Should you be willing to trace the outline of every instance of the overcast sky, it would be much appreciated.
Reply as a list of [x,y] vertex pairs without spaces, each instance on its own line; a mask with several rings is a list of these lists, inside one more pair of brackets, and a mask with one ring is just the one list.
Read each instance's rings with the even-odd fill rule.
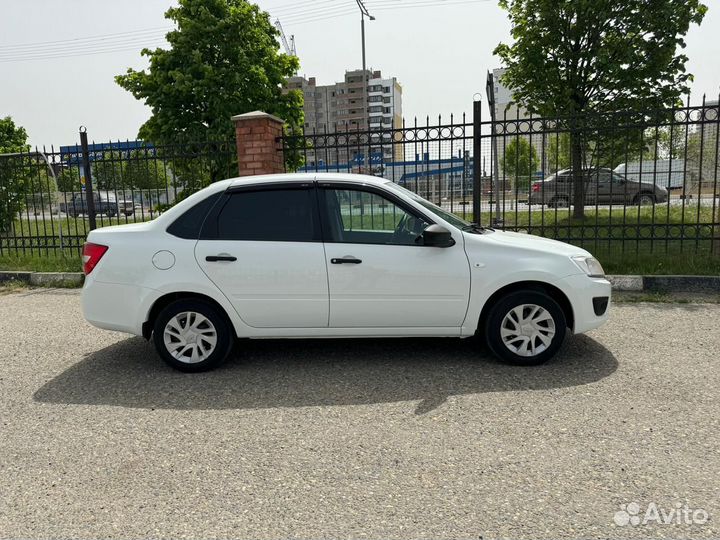
[[[114,83],[113,77],[129,68],[143,68],[146,62],[138,55],[142,46],[162,43],[162,28],[170,25],[162,15],[173,2],[169,0],[1,0],[0,40],[0,118],[8,115],[28,130],[32,145],[63,145],[76,143],[79,125],[87,126],[91,140],[135,139],[139,127],[147,118],[150,110]],[[474,93],[484,94],[486,71],[499,66],[491,51],[501,41],[509,41],[509,22],[495,0],[367,0],[367,7],[377,20],[366,23],[367,66],[382,70],[383,76],[396,76],[403,87],[403,107],[405,118],[470,113]],[[316,76],[320,85],[343,79],[344,70],[361,67],[359,12],[353,0],[259,0],[260,6],[281,19],[287,34],[295,34],[302,75]],[[693,94],[698,102],[703,93],[716,97],[720,88],[720,0],[705,0],[711,8],[701,28],[693,27],[687,38],[688,69],[695,75]],[[100,42],[83,38],[113,34],[104,49]],[[85,55],[69,58],[68,52],[80,49]],[[78,44],[46,43],[73,39]],[[26,60],[50,55],[54,58]]]

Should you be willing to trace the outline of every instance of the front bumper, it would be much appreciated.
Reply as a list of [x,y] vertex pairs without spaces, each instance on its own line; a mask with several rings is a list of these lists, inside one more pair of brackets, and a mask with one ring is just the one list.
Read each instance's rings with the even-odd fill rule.
[[575,274],[559,280],[556,285],[560,287],[568,298],[572,306],[574,322],[573,327],[573,334],[583,333],[601,326],[608,320],[611,305],[611,284],[606,278],[591,278],[584,274]]

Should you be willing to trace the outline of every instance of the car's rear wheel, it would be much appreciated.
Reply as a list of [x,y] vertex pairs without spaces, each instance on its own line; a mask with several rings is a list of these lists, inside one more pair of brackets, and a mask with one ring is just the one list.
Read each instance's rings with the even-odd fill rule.
[[486,319],[485,336],[488,346],[498,357],[507,362],[518,365],[536,365],[546,362],[555,354],[562,344],[566,331],[566,316],[558,303],[542,291],[527,290],[514,292],[502,297],[491,309]]
[[194,299],[176,300],[163,309],[155,320],[153,332],[153,341],[158,352],[165,362],[174,368],[186,372],[199,372],[214,368],[227,358],[232,349],[233,339],[230,326],[225,317],[209,303]]

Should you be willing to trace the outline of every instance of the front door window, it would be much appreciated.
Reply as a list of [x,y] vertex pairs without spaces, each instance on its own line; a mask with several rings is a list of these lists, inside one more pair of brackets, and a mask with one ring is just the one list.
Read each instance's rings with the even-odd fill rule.
[[430,224],[421,217],[410,212],[384,197],[372,192],[348,189],[325,189],[324,194],[329,217],[329,234],[331,242],[344,243],[403,245],[417,245],[421,242],[422,232]]

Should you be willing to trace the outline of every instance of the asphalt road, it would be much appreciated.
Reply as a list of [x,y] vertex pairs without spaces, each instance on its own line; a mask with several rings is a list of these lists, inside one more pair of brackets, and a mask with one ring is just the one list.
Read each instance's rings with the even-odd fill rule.
[[[241,356],[214,372],[192,376],[170,371],[144,340],[94,329],[81,320],[78,292],[41,290],[0,295],[0,538],[9,538],[367,538],[707,538],[720,536],[720,383],[720,304],[626,304],[613,307],[611,323],[596,332],[568,339],[558,357],[546,366],[525,369],[498,364],[470,340],[257,341],[243,344]],[[678,504],[707,513],[708,522],[658,524],[655,520],[631,526],[620,506],[635,502],[641,519],[651,503],[666,515]]]

